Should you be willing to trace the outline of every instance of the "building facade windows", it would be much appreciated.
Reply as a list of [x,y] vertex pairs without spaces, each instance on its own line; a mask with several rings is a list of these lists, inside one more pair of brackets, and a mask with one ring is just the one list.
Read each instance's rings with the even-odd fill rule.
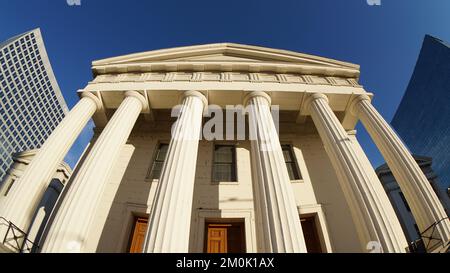
[[[37,40],[42,40],[39,30],[34,30],[0,46],[1,55],[0,60],[1,67],[0,72],[0,83],[3,88],[0,91],[1,107],[2,111],[1,115],[3,124],[6,124],[5,136],[14,135],[14,137],[7,138],[5,147],[15,147],[8,156],[0,161],[0,182],[9,167],[13,153],[19,152],[41,146],[46,139],[40,139],[38,145],[32,143],[20,136],[29,136],[36,140],[38,133],[36,130],[37,126],[42,124],[42,119],[45,118],[49,126],[43,125],[41,129],[46,128],[45,135],[50,135],[53,130],[64,117],[64,115],[67,111],[67,107],[56,83],[53,74],[49,65],[44,66],[44,62],[48,64],[50,60],[41,57],[41,51],[45,51],[41,41],[39,47]],[[38,79],[47,85],[45,89],[37,86]],[[55,103],[51,105],[46,102],[56,97]],[[48,108],[52,110],[48,113],[43,108],[46,103]],[[42,53],[43,57],[47,55]],[[33,130],[33,125],[36,125]]]
[[286,145],[282,145],[282,148],[283,154],[288,171],[290,180],[300,180],[302,179],[296,158],[294,154],[293,147],[288,144],[284,144]]
[[164,143],[160,143],[157,151],[155,157],[148,176],[149,179],[154,180],[159,179],[161,172],[167,153],[169,146],[169,145]]
[[214,145],[213,166],[213,172],[212,178],[213,182],[237,182],[236,167],[236,149],[235,145]]

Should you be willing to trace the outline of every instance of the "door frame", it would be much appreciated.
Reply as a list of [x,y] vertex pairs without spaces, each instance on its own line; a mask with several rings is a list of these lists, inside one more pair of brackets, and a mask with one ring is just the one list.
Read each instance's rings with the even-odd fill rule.
[[318,204],[313,205],[304,205],[297,208],[299,216],[298,215],[299,222],[302,215],[306,217],[311,216],[315,216],[315,222],[317,230],[317,234],[319,238],[322,250],[325,253],[331,253],[333,252],[331,239],[329,234],[324,211],[322,205]]
[[[203,252],[205,253],[207,252],[209,235],[209,230],[210,226],[215,226],[219,228],[222,227],[226,228],[234,225],[239,227],[241,229],[241,233],[242,239],[245,241],[242,241],[244,249],[245,249],[245,254],[247,251],[246,247],[245,234],[245,219],[241,218],[223,218],[219,219],[207,219],[205,222],[204,230],[205,228],[204,237],[205,235],[204,241],[204,245]],[[227,240],[228,238],[228,233],[226,238]]]
[[[134,216],[133,223],[129,238],[129,241],[127,245],[127,253],[131,253],[129,252],[134,240],[136,231],[136,227],[139,220],[141,220],[145,219],[147,221],[146,225],[148,229],[148,225],[149,217],[147,216],[136,216],[138,215]],[[145,240],[144,243],[145,245]]]
[[[239,219],[243,220],[244,224],[245,241],[246,253],[256,253],[257,249],[256,246],[255,227],[255,223],[254,216],[252,210],[212,210],[198,209],[197,212],[197,221],[196,228],[192,235],[190,239],[190,252],[199,253],[203,253],[204,249],[205,241],[206,235],[205,237],[206,224],[209,220],[216,221],[216,220],[223,221],[225,224],[227,221],[231,222],[235,219]],[[196,226],[193,223],[192,227]]]

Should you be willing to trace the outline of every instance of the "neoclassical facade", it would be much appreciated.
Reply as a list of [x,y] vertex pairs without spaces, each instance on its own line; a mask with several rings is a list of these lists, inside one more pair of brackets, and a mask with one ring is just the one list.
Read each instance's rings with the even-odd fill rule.
[[[10,194],[21,198],[7,198],[1,202],[0,213],[25,230],[31,225],[29,216],[35,209],[43,189],[47,187],[51,175],[89,119],[93,118],[96,126],[94,138],[82,157],[62,195],[39,245],[40,252],[348,252],[406,252],[408,244],[391,204],[377,176],[356,137],[355,126],[360,119],[380,150],[404,193],[420,230],[434,243],[428,251],[440,251],[450,240],[450,224],[442,207],[423,173],[400,139],[371,104],[372,95],[358,84],[359,65],[288,51],[245,45],[224,43],[159,50],[106,59],[93,62],[94,80],[79,92],[80,100],[45,143]],[[216,137],[211,139],[203,134],[208,124],[217,115],[209,115],[211,109],[238,105],[248,110],[231,114],[224,110],[223,126],[215,126]],[[233,122],[246,114],[245,132],[253,132],[253,137],[243,136]],[[273,107],[279,110],[274,116]]]

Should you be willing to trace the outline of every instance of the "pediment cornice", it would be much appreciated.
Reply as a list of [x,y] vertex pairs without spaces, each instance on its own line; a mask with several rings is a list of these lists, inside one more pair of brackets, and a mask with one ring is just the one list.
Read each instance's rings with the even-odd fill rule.
[[351,78],[359,78],[359,66],[354,64],[321,57],[283,50],[262,47],[228,43],[222,43],[220,44],[213,44],[165,49],[133,54],[106,59],[93,62],[92,67],[94,75],[126,73],[165,72],[209,72],[240,72],[263,73],[287,73],[311,75],[336,76]]

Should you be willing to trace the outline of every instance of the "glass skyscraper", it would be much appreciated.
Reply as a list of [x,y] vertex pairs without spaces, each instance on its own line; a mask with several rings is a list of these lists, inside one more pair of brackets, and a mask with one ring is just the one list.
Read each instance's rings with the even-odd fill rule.
[[40,147],[64,117],[68,110],[52,70],[46,51],[40,30],[36,29],[12,38],[0,44],[0,183],[13,161],[11,156],[15,153]]
[[408,87],[397,111],[392,121],[392,124],[409,148],[413,154],[432,157],[433,162],[433,169],[438,177],[439,185],[443,190],[447,190],[450,185],[450,45],[436,38],[427,35],[424,40],[422,48],[413,74]]

